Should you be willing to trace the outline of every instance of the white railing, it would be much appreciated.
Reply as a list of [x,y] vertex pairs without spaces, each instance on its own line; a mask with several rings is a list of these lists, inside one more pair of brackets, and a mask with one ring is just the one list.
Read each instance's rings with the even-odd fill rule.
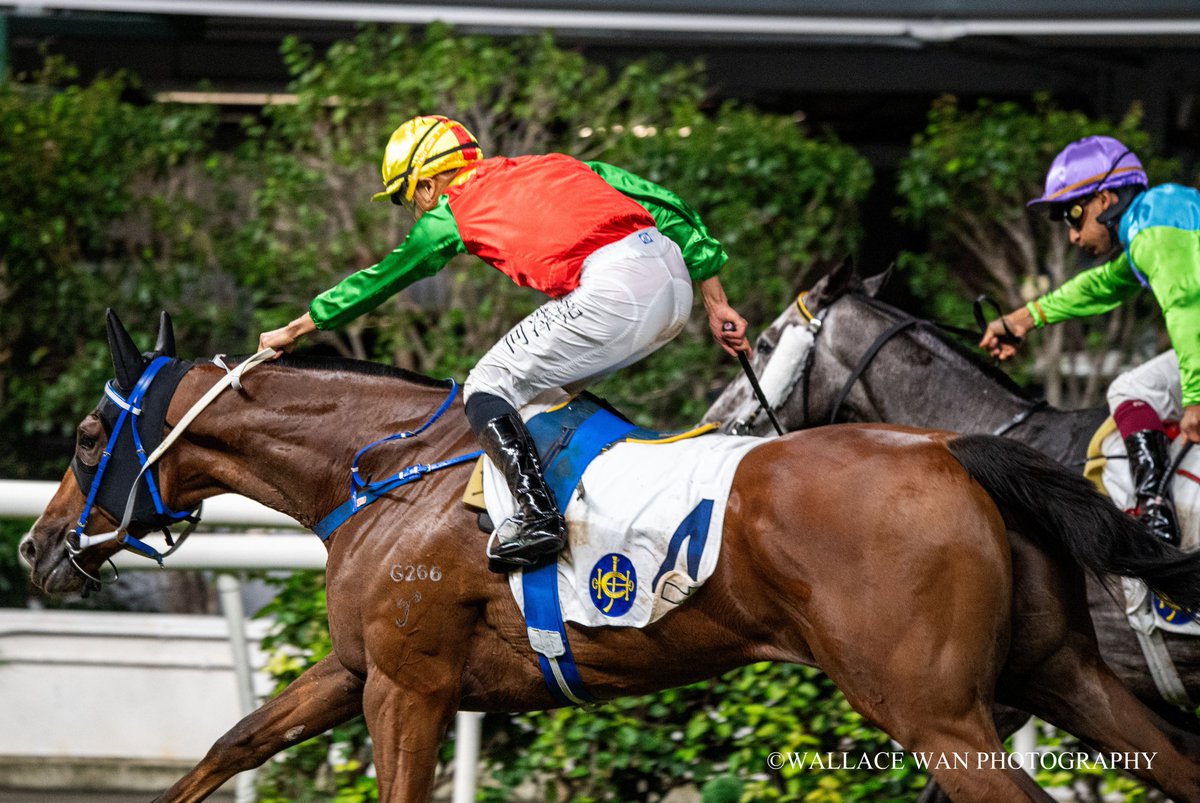
[[[217,586],[226,620],[243,716],[258,708],[239,581],[234,572],[250,570],[324,570],[326,551],[318,538],[306,530],[304,535],[294,531],[303,529],[297,522],[252,500],[237,495],[221,495],[204,502],[203,519],[205,526],[252,528],[244,533],[198,531],[167,562],[166,569],[218,571]],[[475,799],[475,794],[482,714],[461,711],[457,718],[453,803],[466,803]],[[59,484],[52,482],[0,480],[0,518],[30,518],[38,516],[50,502]],[[122,571],[158,569],[154,562],[122,551],[113,560]],[[238,777],[236,798],[239,803],[254,800],[253,771]],[[267,529],[284,531],[264,533]]]

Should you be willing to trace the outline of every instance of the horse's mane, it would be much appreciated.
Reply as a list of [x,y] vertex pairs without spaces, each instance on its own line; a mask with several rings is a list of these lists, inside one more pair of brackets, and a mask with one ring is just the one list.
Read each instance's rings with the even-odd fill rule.
[[[413,384],[429,387],[448,389],[451,385],[451,380],[440,380],[415,372],[382,363],[337,357],[285,354],[273,363],[281,367],[314,372],[332,372],[336,371],[391,378]],[[226,364],[233,367],[251,355],[241,355],[223,358]],[[212,364],[212,360],[197,360],[198,364]]]
[[[955,353],[983,375],[1009,392],[1022,398],[1029,399],[1029,394],[1008,375],[954,338],[932,321],[918,319],[918,326],[921,331],[931,334],[935,339]],[[875,310],[891,318],[909,314],[861,292],[854,292],[854,298]]]

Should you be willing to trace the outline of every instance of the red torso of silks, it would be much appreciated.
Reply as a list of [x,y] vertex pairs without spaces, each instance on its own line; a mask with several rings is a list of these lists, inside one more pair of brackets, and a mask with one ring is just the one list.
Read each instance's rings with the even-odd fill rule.
[[617,191],[582,162],[562,154],[510,158],[498,157],[481,161],[469,181],[448,191],[449,205],[465,248],[513,279],[518,285],[532,287],[552,297],[562,296],[578,287],[583,261],[597,249],[656,223],[642,206]]

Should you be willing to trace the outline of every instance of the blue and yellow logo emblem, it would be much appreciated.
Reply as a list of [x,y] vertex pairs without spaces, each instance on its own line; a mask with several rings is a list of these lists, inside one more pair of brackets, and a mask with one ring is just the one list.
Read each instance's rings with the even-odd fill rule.
[[592,572],[591,587],[592,591],[591,600],[598,610],[606,616],[617,617],[626,613],[632,606],[636,592],[636,574],[633,564],[626,556],[614,553],[610,553],[602,557],[594,566]]
[[1177,605],[1172,601],[1155,593],[1152,597],[1154,610],[1163,621],[1174,625],[1181,626],[1200,621],[1200,611],[1190,609]]

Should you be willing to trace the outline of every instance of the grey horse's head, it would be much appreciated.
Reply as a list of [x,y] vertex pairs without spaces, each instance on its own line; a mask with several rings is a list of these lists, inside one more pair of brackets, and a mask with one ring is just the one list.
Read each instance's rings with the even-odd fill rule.
[[[819,280],[809,291],[801,293],[757,338],[752,366],[766,396],[785,432],[827,421],[837,389],[833,383],[848,375],[849,367],[841,364],[868,349],[872,335],[864,329],[864,315],[876,321],[880,317],[867,306],[848,301],[835,307],[835,302],[853,295],[873,299],[889,278],[890,270],[866,279],[859,277],[852,263],[847,261]],[[723,431],[734,434],[768,435],[774,433],[747,378],[743,375],[729,385],[704,416],[704,421],[720,423]],[[821,382],[804,381],[805,369],[821,376]],[[813,351],[818,336],[822,345],[820,353]]]

